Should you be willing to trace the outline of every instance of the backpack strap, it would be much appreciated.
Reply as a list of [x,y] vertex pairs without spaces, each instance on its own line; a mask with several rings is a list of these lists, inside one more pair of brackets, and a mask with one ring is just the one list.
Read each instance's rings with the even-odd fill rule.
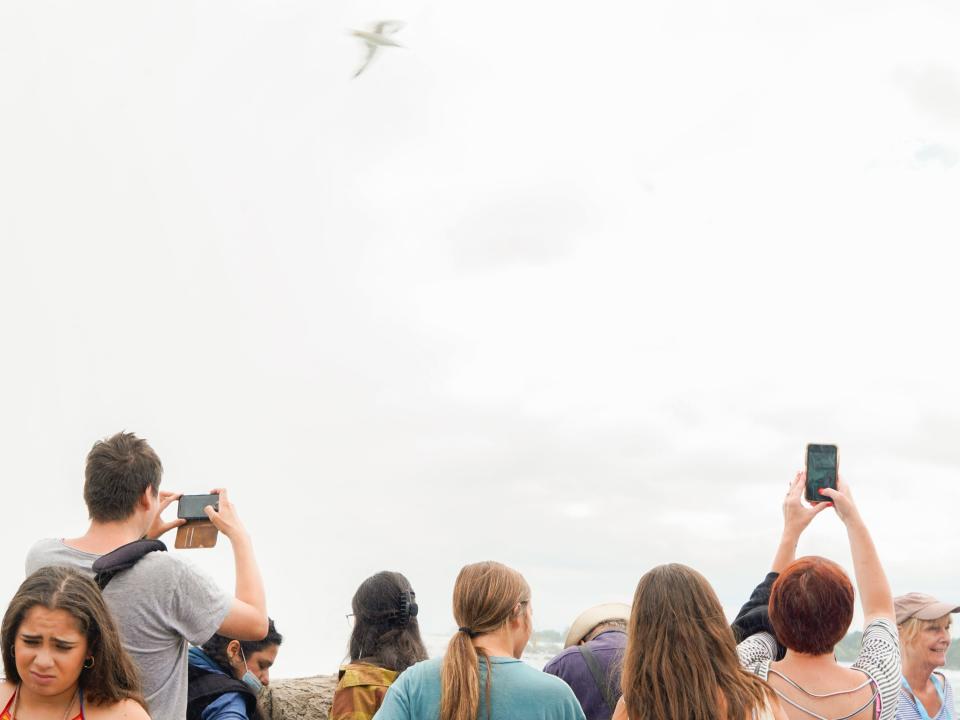
[[158,540],[146,539],[141,539],[121,546],[112,551],[101,556],[94,562],[92,568],[95,574],[95,580],[102,591],[117,573],[132,567],[147,554],[156,551],[166,551],[167,549],[164,543]]
[[256,696],[249,687],[239,680],[224,674],[206,670],[190,665],[188,669],[188,693],[187,720],[200,720],[203,712],[214,700],[227,693],[239,693],[245,702],[247,718],[259,720],[260,716],[258,709]]
[[578,649],[586,664],[609,712],[613,714],[616,703],[610,684],[605,676],[599,661],[595,654],[585,645],[578,645]]

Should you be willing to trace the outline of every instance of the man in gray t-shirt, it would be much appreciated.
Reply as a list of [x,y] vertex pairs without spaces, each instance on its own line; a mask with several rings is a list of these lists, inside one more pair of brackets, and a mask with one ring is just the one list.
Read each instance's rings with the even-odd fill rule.
[[[241,640],[260,640],[266,635],[268,623],[263,587],[250,539],[223,489],[219,492],[219,510],[205,509],[212,522],[231,542],[236,560],[236,598],[220,590],[213,581],[176,555],[165,552],[150,552],[132,567],[117,574],[104,589],[104,597],[118,623],[124,645],[140,669],[144,694],[153,720],[183,720],[186,713],[188,643],[200,645],[217,632]],[[182,522],[163,523],[159,513],[180,495],[159,491],[161,462],[149,445],[131,433],[121,433],[95,444],[87,459],[84,495],[92,522],[87,532],[77,539],[42,539],[29,550],[26,561],[27,575],[44,566],[61,565],[77,568],[93,577],[92,563],[102,555],[144,536],[157,537]]]

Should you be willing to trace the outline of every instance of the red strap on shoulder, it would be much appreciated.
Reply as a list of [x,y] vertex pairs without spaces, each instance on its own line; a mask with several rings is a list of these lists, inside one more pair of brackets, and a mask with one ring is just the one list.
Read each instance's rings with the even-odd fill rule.
[[10,720],[9,711],[16,697],[16,688],[13,693],[4,707],[2,711],[0,711],[0,720]]

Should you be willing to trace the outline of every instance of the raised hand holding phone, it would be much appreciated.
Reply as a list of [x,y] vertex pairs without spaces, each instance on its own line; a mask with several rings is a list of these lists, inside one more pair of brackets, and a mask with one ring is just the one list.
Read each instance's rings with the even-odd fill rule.
[[246,530],[239,517],[233,504],[230,500],[226,488],[218,488],[210,491],[219,498],[218,506],[209,506],[205,508],[205,517],[221,532],[229,538],[232,542],[241,537],[246,535]]
[[855,504],[849,488],[842,478],[838,477],[836,488],[823,488],[820,492],[822,498],[833,504],[839,518],[845,525],[853,521],[860,521],[859,512]]
[[784,532],[799,537],[816,515],[830,506],[828,498],[821,496],[820,502],[815,505],[807,505],[803,503],[802,498],[806,484],[806,473],[802,471],[797,473],[791,484],[783,503],[784,525]]
[[783,502],[783,509],[784,525],[781,539],[770,569],[775,572],[780,572],[795,559],[796,551],[800,536],[816,515],[828,508],[830,504],[825,498],[821,498],[821,502],[813,505],[806,505],[803,501],[804,489],[806,485],[806,474],[802,471],[796,474],[789,487]]
[[159,508],[157,514],[146,533],[146,537],[152,539],[159,539],[163,534],[176,527],[183,525],[186,521],[179,516],[174,520],[167,522],[163,520],[162,514],[170,504],[181,497],[181,493],[161,490],[159,493]]

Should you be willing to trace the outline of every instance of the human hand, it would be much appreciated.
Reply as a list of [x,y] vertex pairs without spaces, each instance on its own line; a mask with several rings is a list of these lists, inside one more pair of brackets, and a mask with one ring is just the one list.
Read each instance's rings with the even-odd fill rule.
[[838,516],[845,525],[849,525],[850,522],[859,519],[859,512],[854,502],[850,489],[840,476],[837,477],[837,489],[829,488],[821,488],[820,493],[831,501],[834,507]]
[[229,498],[225,488],[217,488],[210,491],[210,494],[217,494],[219,498],[218,503],[219,509],[215,510],[212,506],[205,506],[204,511],[217,529],[233,542],[246,535],[246,530]]
[[803,495],[806,483],[806,473],[802,471],[797,473],[789,488],[783,503],[784,527],[784,534],[796,538],[803,532],[817,514],[830,507],[831,503],[825,500],[811,505],[804,505],[803,500]]
[[150,539],[158,539],[165,533],[174,528],[185,524],[186,520],[179,518],[166,522],[162,519],[162,513],[173,501],[177,500],[181,497],[182,493],[167,491],[159,491],[159,498],[160,503],[158,512],[153,521],[147,530],[146,537]]

